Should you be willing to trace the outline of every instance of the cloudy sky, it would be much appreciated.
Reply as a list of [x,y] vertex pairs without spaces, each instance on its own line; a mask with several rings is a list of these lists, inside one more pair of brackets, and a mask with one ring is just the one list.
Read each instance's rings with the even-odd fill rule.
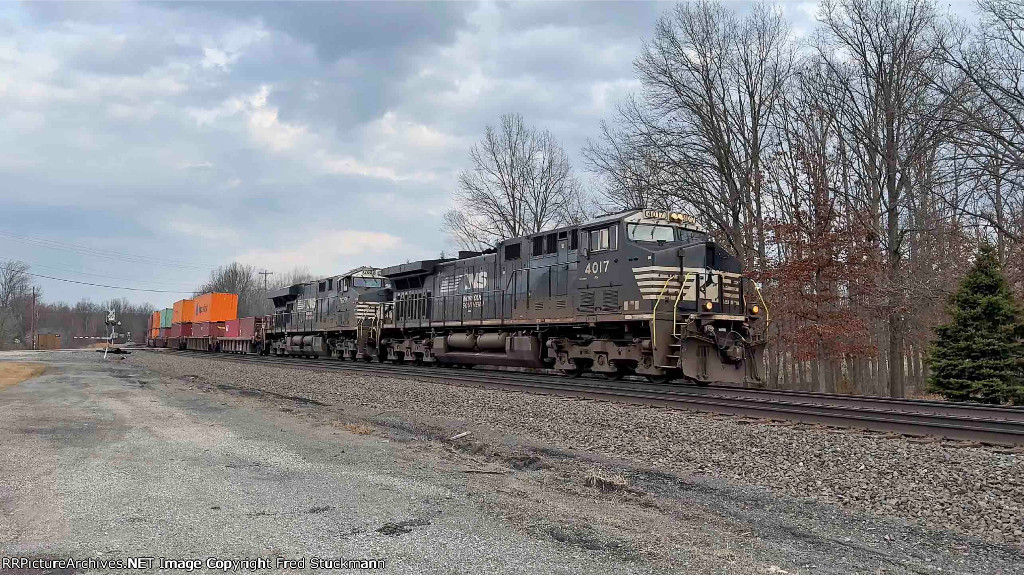
[[[533,125],[551,130],[579,163],[579,151],[624,96],[638,88],[631,64],[666,3],[263,3],[48,3],[0,4],[0,256],[30,262],[33,273],[79,281],[158,290],[192,290],[215,267],[235,260],[280,272],[301,265],[322,276],[365,264],[386,265],[434,255],[451,246],[438,230],[457,172],[467,166],[467,149],[501,113],[520,112]],[[35,278],[49,301],[123,297],[164,307],[182,294],[121,291]],[[799,34],[813,26],[814,3],[781,4]]]

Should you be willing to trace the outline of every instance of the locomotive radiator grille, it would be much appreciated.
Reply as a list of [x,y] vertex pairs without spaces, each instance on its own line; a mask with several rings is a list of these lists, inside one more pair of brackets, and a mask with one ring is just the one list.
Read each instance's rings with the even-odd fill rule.
[[376,315],[376,311],[379,306],[379,303],[369,303],[359,302],[356,307],[356,319],[373,319]]
[[741,286],[742,279],[739,277],[722,276],[722,301],[725,311],[736,313],[742,313]]
[[684,294],[678,299],[692,301],[695,297],[695,276],[689,275],[681,284],[680,279],[681,269],[663,266],[650,266],[632,269],[642,298],[646,300],[656,300],[660,295],[663,300],[676,300],[681,288]]
[[594,311],[595,305],[594,291],[584,291],[580,293],[579,311],[585,313],[590,313]]
[[607,289],[603,291],[601,311],[618,311],[619,307],[619,295],[618,290]]

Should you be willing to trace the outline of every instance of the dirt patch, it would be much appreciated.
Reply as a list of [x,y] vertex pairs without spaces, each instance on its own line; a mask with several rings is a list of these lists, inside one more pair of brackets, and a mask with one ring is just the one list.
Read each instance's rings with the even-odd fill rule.
[[36,377],[44,373],[46,367],[42,364],[34,363],[0,362],[0,390],[18,383],[22,381]]
[[373,433],[373,429],[367,426],[359,424],[351,423],[346,423],[340,426],[353,433],[360,435],[369,435]]
[[413,527],[425,526],[430,525],[430,521],[421,519],[411,519],[403,521],[391,523],[387,523],[377,529],[377,532],[391,536],[396,536],[412,532]]

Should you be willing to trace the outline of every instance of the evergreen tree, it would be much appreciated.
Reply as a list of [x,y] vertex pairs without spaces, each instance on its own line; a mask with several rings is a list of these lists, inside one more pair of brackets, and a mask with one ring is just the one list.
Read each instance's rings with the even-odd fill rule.
[[980,249],[974,265],[951,299],[951,322],[936,329],[937,336],[930,353],[931,375],[929,381],[931,390],[953,400],[972,400],[990,403],[1011,402],[1024,403],[1024,332],[1018,318],[1018,310],[1003,274],[994,248],[985,243]]

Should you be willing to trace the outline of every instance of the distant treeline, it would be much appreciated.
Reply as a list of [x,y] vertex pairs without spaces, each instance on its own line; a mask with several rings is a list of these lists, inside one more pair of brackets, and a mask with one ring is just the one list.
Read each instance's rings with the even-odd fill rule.
[[[82,300],[75,304],[60,302],[45,302],[42,288],[33,284],[28,265],[18,261],[0,262],[0,349],[28,349],[31,344],[33,308],[35,316],[35,330],[37,334],[59,334],[63,348],[84,347],[99,340],[78,338],[107,336],[111,331],[105,324],[108,311],[112,309],[121,325],[116,331],[120,334],[130,334],[132,341],[141,342],[145,340],[148,320],[154,310],[171,307],[175,300],[185,298],[184,294],[176,298],[172,296],[159,301],[159,307],[149,303],[135,304],[124,298],[98,302]],[[265,294],[264,285],[270,289],[310,280],[312,276],[307,269],[297,268],[287,272],[276,272],[268,277],[266,283],[254,267],[237,263],[232,263],[212,271],[209,280],[197,288],[195,295],[211,292],[237,293],[239,297],[239,317],[272,314],[273,308]],[[32,302],[33,286],[36,300],[34,307]]]

